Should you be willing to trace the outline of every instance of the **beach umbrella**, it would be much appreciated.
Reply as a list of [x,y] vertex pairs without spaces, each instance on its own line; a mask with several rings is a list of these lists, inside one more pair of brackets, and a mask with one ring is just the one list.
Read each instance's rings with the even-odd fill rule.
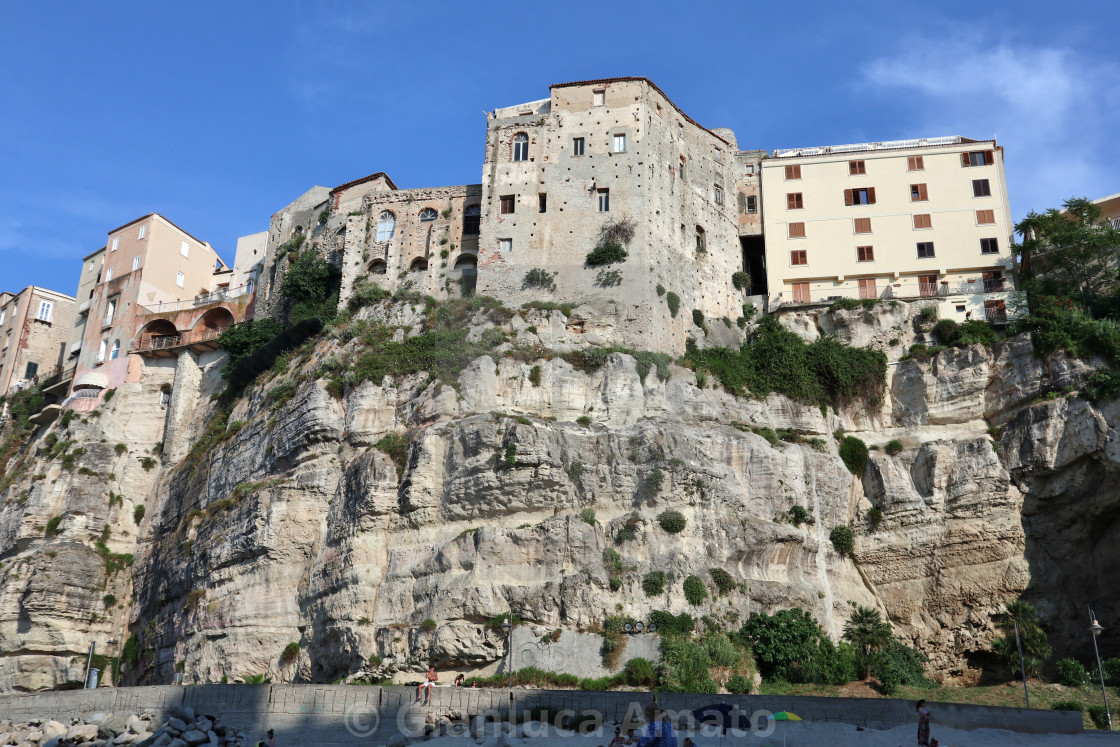
[[794,713],[786,711],[774,713],[772,716],[773,720],[801,721],[802,719]]

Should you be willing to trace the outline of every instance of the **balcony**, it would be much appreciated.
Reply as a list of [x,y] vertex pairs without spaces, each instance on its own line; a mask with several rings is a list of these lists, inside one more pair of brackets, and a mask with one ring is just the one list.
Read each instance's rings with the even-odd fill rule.
[[244,285],[230,289],[221,289],[208,293],[198,295],[194,298],[182,301],[160,303],[141,307],[144,314],[156,314],[195,308],[202,306],[239,299],[252,293],[253,286],[251,282]]
[[163,335],[143,336],[131,346],[130,351],[146,357],[175,357],[184,348],[199,352],[219,349],[217,338],[224,329],[205,328],[199,331],[175,335]]
[[986,322],[995,325],[1006,325],[1008,321],[1007,311],[1005,307],[984,307],[984,318]]

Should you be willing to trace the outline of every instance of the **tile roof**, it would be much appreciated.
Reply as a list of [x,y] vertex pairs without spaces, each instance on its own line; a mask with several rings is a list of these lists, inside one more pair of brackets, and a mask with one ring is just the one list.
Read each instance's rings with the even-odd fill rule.
[[379,171],[370,175],[340,185],[330,190],[330,194],[332,195],[341,190],[367,182],[382,176],[388,184],[393,190],[398,190],[397,186],[387,174]]

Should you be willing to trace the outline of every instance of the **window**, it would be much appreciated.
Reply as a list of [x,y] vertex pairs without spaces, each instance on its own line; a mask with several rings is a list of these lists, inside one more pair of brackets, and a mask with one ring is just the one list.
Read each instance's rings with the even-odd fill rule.
[[105,360],[108,349],[108,340],[103,338],[100,342],[99,350],[97,358],[97,362],[102,362]]
[[507,239],[499,239],[499,250],[502,252],[511,252],[513,247],[512,239],[505,238]]
[[715,185],[714,188],[715,200],[716,204],[723,205],[723,190],[719,185]]
[[852,161],[849,161],[849,175],[862,175],[866,174],[866,166],[864,160],[856,160]]
[[799,282],[797,283],[792,283],[792,288],[793,302],[798,303],[810,303],[810,294],[809,283],[805,282]]
[[597,189],[598,201],[598,212],[609,212],[609,189]]
[[982,254],[999,254],[998,238],[982,238],[980,241],[981,250]]
[[580,156],[584,155],[584,138],[580,137],[576,138],[573,138],[573,156]]
[[803,209],[803,193],[787,193],[787,209],[791,210],[798,209]]
[[990,150],[978,151],[962,153],[962,167],[990,165],[994,163],[994,152]]
[[1,326],[4,322],[6,318],[6,309],[2,309],[4,310],[0,310],[0,324]]
[[874,261],[874,254],[872,246],[859,246],[857,249],[857,261],[862,262],[867,262]]
[[924,170],[924,156],[908,156],[907,161],[908,171],[917,171]]
[[120,345],[120,341],[115,339],[110,350],[109,359],[114,360],[119,357]]
[[928,229],[932,228],[931,215],[929,214],[915,214],[913,217],[913,225],[914,229]]
[[132,271],[135,271],[139,269],[140,262],[141,258],[140,256],[136,256],[133,260],[132,265]]
[[38,362],[28,362],[26,365],[24,379],[30,379],[34,378],[37,374],[38,370]]
[[177,272],[176,283],[177,286],[182,287],[184,286],[185,278],[184,273],[180,271],[181,272]]
[[974,196],[977,197],[991,196],[990,184],[988,179],[972,180]]
[[119,246],[119,237],[115,237],[112,241],[111,250],[114,252],[118,250]]
[[927,185],[923,183],[919,184],[911,184],[910,189],[911,201],[928,201],[928,196]]
[[139,228],[138,239],[144,239],[146,234],[146,225],[147,224],[143,225]]
[[515,211],[515,197],[511,195],[500,196],[500,214],[513,214]]
[[48,301],[41,301],[39,307],[37,314],[37,319],[47,322],[51,321],[53,309],[53,303]]
[[919,276],[919,292],[921,296],[927,297],[937,295],[938,285],[938,275],[923,275]]
[[746,212],[749,214],[753,214],[757,213],[757,196],[751,195],[746,197]]
[[538,198],[538,207],[539,213],[545,213],[547,209],[547,198],[546,193],[539,193]]
[[753,176],[755,173],[755,168],[754,164],[746,164],[745,167],[745,176]]
[[686,177],[686,165],[684,156],[681,156],[680,167],[680,177],[683,183]]
[[389,211],[384,211],[380,214],[377,226],[376,241],[387,241],[393,238],[395,231],[395,215]]
[[714,152],[714,160],[718,163],[722,163],[723,161],[722,151],[717,148]]
[[787,165],[785,168],[785,179],[788,180],[801,179],[801,165]]
[[994,210],[976,210],[976,221],[978,225],[987,225],[994,224],[995,222]]
[[1001,300],[984,301],[984,314],[985,320],[991,323],[1007,323],[1007,318],[1005,301]]
[[696,244],[696,250],[701,253],[706,252],[706,235],[704,229],[700,226],[696,226],[696,236],[695,240]]
[[185,257],[189,257],[189,249],[190,247],[188,242],[184,241],[181,243],[180,254]]
[[807,265],[807,250],[794,250],[790,252],[790,264],[794,266],[803,265]]
[[434,222],[438,217],[438,212],[432,208],[424,208],[421,212],[419,217],[421,222]]
[[161,409],[166,409],[170,403],[171,395],[171,391],[169,385],[162,385],[160,392],[160,405]]
[[805,238],[805,226],[804,222],[792,222],[788,224],[788,238]]
[[519,133],[513,137],[513,161],[520,162],[528,160],[528,136],[524,133]]
[[463,222],[463,235],[478,235],[480,231],[481,210],[480,205],[470,205],[465,208]]
[[115,317],[115,314],[119,300],[119,296],[116,296],[108,300],[105,316],[102,325],[106,327],[111,325]]
[[614,143],[613,148],[615,153],[622,153],[626,151],[626,134],[614,134]]
[[871,224],[871,218],[856,218],[854,221],[854,232],[858,234],[861,233],[872,233]]
[[985,293],[1002,292],[1004,289],[1002,273],[998,271],[983,272],[983,287]]
[[858,205],[875,204],[875,188],[854,188],[845,190],[845,205]]
[[933,258],[935,255],[933,242],[919,242],[917,245],[917,258]]
[[112,280],[114,272],[114,268],[110,267],[106,270],[105,282],[108,282]]
[[605,106],[605,89],[593,90],[593,106]]
[[878,298],[878,292],[875,278],[865,278],[858,280],[859,295],[860,299],[874,299]]

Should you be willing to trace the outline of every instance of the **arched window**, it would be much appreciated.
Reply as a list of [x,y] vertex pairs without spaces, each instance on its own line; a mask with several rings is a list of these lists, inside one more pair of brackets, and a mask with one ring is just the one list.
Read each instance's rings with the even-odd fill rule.
[[382,259],[374,259],[370,264],[370,273],[384,275],[387,271],[387,263]]
[[420,214],[420,222],[432,222],[436,220],[438,216],[438,212],[431,208],[424,208]]
[[166,409],[170,403],[171,395],[171,389],[170,385],[165,384],[161,386],[160,393],[160,405],[161,409]]
[[463,228],[463,234],[468,235],[478,235],[480,231],[480,224],[481,210],[480,205],[475,204],[466,207],[464,211]]
[[419,257],[412,261],[408,272],[413,272],[426,271],[428,268],[428,263],[426,259],[427,258]]
[[377,226],[377,230],[376,241],[387,241],[393,238],[395,230],[395,215],[389,211],[384,211],[380,214]]
[[515,162],[528,161],[528,149],[529,141],[528,136],[524,133],[519,133],[513,137],[513,159]]

